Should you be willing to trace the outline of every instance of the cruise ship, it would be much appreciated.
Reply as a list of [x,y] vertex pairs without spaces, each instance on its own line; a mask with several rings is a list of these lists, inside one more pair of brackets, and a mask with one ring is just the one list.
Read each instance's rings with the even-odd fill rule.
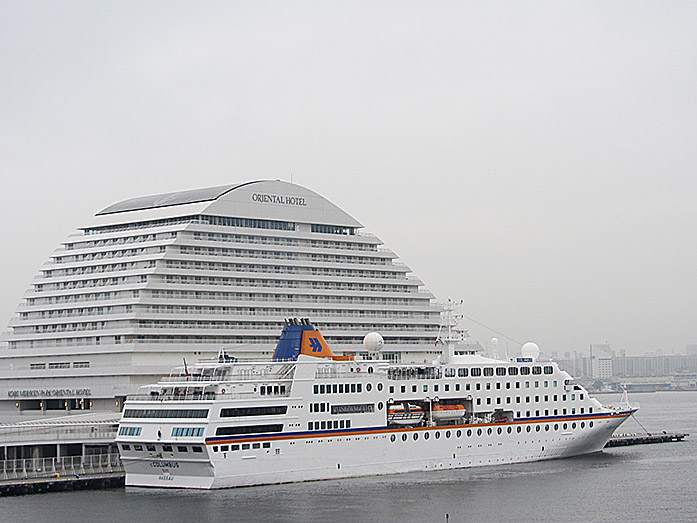
[[364,336],[366,358],[335,355],[323,335],[306,319],[287,319],[273,357],[265,361],[240,361],[222,351],[215,360],[180,367],[154,385],[147,386],[126,401],[117,439],[128,486],[208,489],[517,463],[565,457],[601,451],[617,427],[635,411],[629,407],[605,408],[554,362],[537,361],[535,347],[510,360],[491,359],[455,344],[449,321],[440,356],[430,363],[396,363],[382,358],[383,338],[375,331]]
[[98,410],[120,412],[125,397],[159,378],[184,359],[213,358],[221,348],[240,358],[271,358],[285,317],[312,317],[337,354],[363,356],[363,334],[378,330],[385,338],[384,358],[394,362],[425,362],[434,359],[434,345],[440,322],[440,309],[420,279],[375,235],[363,231],[362,224],[328,199],[304,187],[278,180],[264,180],[130,199],[106,207],[58,246],[33,280],[6,331],[0,351],[0,419],[6,421]]

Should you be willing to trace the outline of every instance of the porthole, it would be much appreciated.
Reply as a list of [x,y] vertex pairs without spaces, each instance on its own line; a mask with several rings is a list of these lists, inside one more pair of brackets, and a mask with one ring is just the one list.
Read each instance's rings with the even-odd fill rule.
[[559,427],[558,424],[554,424],[554,430],[557,431]]
[[536,432],[539,432],[541,429],[539,423],[536,427]]
[[372,385],[369,383],[367,383],[366,386],[366,392],[370,392],[372,389]]
[[419,435],[418,434],[416,431],[413,435],[413,439],[414,441],[418,440]]
[[582,429],[585,428],[585,422],[581,422],[580,426]]
[[550,428],[549,424],[546,424],[545,427],[545,431],[549,431],[550,429]]
[[425,440],[428,440],[430,438],[430,434],[429,432],[425,432],[424,437]]
[[450,438],[451,434],[452,433],[448,430],[446,431],[445,432],[445,436],[446,438]]
[[440,438],[440,432],[436,431],[438,432],[435,432],[435,438],[438,439]]
[[567,423],[564,423],[562,426],[563,430],[567,430],[568,426]]
[[472,435],[472,431],[473,430],[469,429],[467,431],[467,437],[471,437]]
[[379,402],[378,405],[378,410],[382,410],[383,408],[384,407],[382,402]]
[[396,439],[396,437],[393,433],[390,438],[391,442],[394,442]]
[[480,428],[481,429],[477,429],[477,435],[480,436],[482,435],[482,429]]
[[497,434],[500,435],[501,435],[502,431],[502,429],[503,428],[499,427],[497,429]]
[[517,433],[521,433],[522,429],[521,425],[520,427],[519,425],[516,430],[517,430]]
[[531,428],[529,424],[526,428],[526,430],[528,433],[531,432]]
[[383,385],[382,383],[378,383],[377,385],[377,389],[378,391],[382,391],[383,389]]
[[572,424],[572,429],[576,429],[576,424],[574,421]]
[[510,434],[512,433],[512,428],[510,427],[507,428],[507,433]]
[[456,437],[460,438],[462,436],[462,432],[461,430],[457,430],[456,433]]
[[594,422],[592,421],[589,422],[589,426],[591,429],[594,425]]
[[487,434],[490,435],[492,434],[492,428],[488,428],[487,430]]
[[402,435],[402,440],[405,441],[406,441],[408,436],[406,435],[408,434],[404,433]]

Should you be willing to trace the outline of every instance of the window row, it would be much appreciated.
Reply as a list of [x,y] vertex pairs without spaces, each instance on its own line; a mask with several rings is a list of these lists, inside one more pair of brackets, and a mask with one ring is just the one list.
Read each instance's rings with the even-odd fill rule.
[[125,418],[205,418],[208,416],[209,410],[207,409],[125,409],[123,416]]
[[[417,288],[417,285],[375,283],[369,282],[354,283],[335,281],[302,280],[294,279],[278,279],[274,280],[268,279],[233,277],[170,275],[166,275],[167,284],[194,285],[248,287],[290,289],[337,290],[352,291],[391,292],[405,293]],[[93,287],[98,285],[116,285],[119,279],[124,283],[130,281],[134,282],[142,280],[123,278],[110,278],[102,280],[82,280],[78,282],[59,283],[56,289],[83,287]],[[276,274],[285,272],[280,270],[266,270],[262,272]],[[325,276],[345,277],[345,275],[337,272]],[[36,285],[36,291],[41,290],[40,285]],[[302,273],[294,270],[287,273]],[[354,277],[369,278],[366,276],[356,276]],[[313,271],[306,274],[314,275]]]
[[213,452],[233,452],[243,450],[258,449],[262,448],[267,449],[271,448],[271,442],[264,442],[262,443],[254,443],[238,444],[215,446],[212,447]]
[[[146,450],[149,452],[156,452],[158,448],[153,444],[133,444],[132,446],[134,451],[140,452]],[[177,452],[182,453],[188,453],[190,447],[183,445],[176,445]],[[173,445],[165,444],[160,447],[163,452],[174,452]],[[203,448],[200,446],[192,446],[191,451],[195,453],[203,453]],[[131,444],[122,444],[120,448],[124,451],[131,451]],[[177,463],[176,467],[172,466],[171,468],[177,468],[178,464]]]
[[172,427],[171,437],[202,437],[204,432],[204,427]]
[[282,415],[287,413],[287,406],[274,406],[252,407],[222,408],[220,412],[220,417],[240,417],[253,416],[276,415]]
[[324,296],[293,294],[239,292],[174,290],[152,289],[152,298],[209,300],[224,301],[256,301],[276,303],[280,301],[287,302],[337,303],[387,305],[407,305],[428,304],[427,300],[417,300],[410,298],[392,298],[353,296]]
[[333,394],[356,393],[362,393],[362,383],[353,383],[349,384],[340,383],[338,384],[315,384],[313,387],[313,394]]
[[118,435],[123,436],[140,436],[142,431],[142,427],[137,427],[121,426]]
[[267,424],[265,425],[237,426],[221,427],[216,428],[216,436],[238,435],[243,434],[256,434],[274,432],[282,432],[284,424]]
[[221,241],[223,242],[246,243],[252,244],[294,246],[309,246],[313,248],[334,249],[338,250],[377,251],[377,245],[373,243],[360,243],[353,241],[340,241],[292,238],[276,236],[258,236],[250,234],[242,234],[210,233],[195,231],[193,235],[194,240],[217,242]]
[[[494,434],[501,435],[505,432],[502,426],[495,429],[490,427],[486,429],[479,428],[477,429],[458,430],[454,431],[449,430],[432,432],[435,439],[441,439],[441,434],[446,438],[454,437],[459,438],[464,436],[469,437],[486,435],[490,436]],[[582,430],[586,428],[586,422],[580,422],[580,424],[574,423],[535,425],[534,432],[561,431],[574,430],[579,426]],[[425,441],[431,438],[431,431],[412,432],[411,439],[416,441],[422,437]],[[401,433],[401,440],[406,441],[411,438],[407,432]],[[506,434],[513,434],[513,427],[509,426],[505,429]],[[515,429],[516,433],[521,434],[523,430],[522,426],[518,425]],[[531,425],[525,427],[525,433],[531,433],[533,430]],[[397,441],[397,435],[393,434],[389,437],[391,442]],[[590,421],[587,425],[589,429],[594,427],[594,422]]]
[[309,430],[318,430],[341,429],[351,429],[351,419],[346,420],[334,420],[312,421],[308,422],[307,426]]

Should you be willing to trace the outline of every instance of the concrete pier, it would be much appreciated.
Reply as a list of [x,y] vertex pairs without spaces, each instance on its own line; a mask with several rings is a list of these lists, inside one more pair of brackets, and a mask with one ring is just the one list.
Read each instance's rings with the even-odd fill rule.
[[663,432],[659,433],[633,434],[615,435],[608,442],[605,447],[613,447],[634,445],[660,443],[673,442],[678,442],[690,435],[687,433],[672,433]]
[[63,491],[114,488],[125,486],[125,473],[121,471],[117,472],[65,476],[55,475],[51,477],[37,477],[29,479],[19,480],[20,479],[0,481],[0,496],[8,496]]

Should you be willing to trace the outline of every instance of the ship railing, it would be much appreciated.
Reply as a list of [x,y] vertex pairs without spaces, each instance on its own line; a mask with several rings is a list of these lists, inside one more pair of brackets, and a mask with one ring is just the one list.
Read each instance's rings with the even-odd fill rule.
[[[6,427],[0,427],[0,436],[4,438],[11,437],[18,441],[24,441],[28,439],[34,439],[43,441],[55,439],[69,440],[74,439],[112,439],[116,432],[115,425],[94,426],[84,425],[41,426],[39,425],[13,425]],[[118,413],[113,416],[118,418]]]
[[639,403],[635,402],[619,402],[621,403],[616,403],[605,405],[603,407],[616,412],[631,410],[639,408]]
[[0,480],[44,478],[59,478],[63,476],[79,476],[89,474],[123,473],[124,469],[118,453],[108,453],[90,455],[61,457],[0,460]]
[[203,383],[237,381],[270,380],[289,380],[293,378],[286,373],[279,372],[275,373],[230,374],[225,376],[171,376],[163,377],[158,381],[168,383]]
[[200,395],[136,395],[129,395],[126,401],[144,401],[153,402],[176,401],[208,401],[232,399],[249,399],[266,398],[271,399],[277,397],[290,397],[290,390],[284,393],[272,394],[266,394],[262,395],[260,392],[238,393],[211,393]]

